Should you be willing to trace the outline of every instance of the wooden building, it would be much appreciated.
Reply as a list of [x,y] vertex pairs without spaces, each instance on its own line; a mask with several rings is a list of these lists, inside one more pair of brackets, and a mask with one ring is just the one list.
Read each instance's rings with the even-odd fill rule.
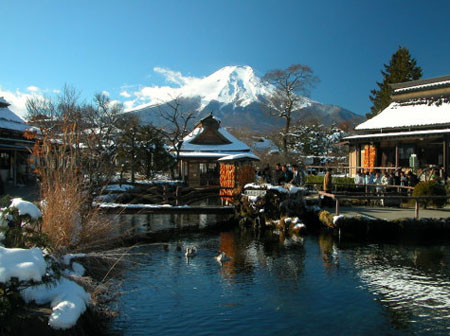
[[354,175],[358,170],[371,170],[414,169],[419,173],[432,168],[439,170],[442,177],[446,179],[449,172],[450,109],[450,76],[444,76],[435,78],[400,83],[391,85],[393,91],[391,104],[376,116],[362,123],[355,128],[358,134],[346,137],[350,147],[349,160],[350,174]]
[[31,126],[26,124],[23,120],[9,109],[10,104],[2,97],[0,97],[0,174],[1,182],[15,185],[27,183],[31,172],[29,167],[28,160],[32,148],[35,142],[24,137],[24,133],[32,128]]
[[179,172],[183,180],[187,182],[189,186],[197,187],[200,186],[220,186],[220,169],[219,158],[223,162],[238,161],[240,165],[244,161],[250,164],[251,161],[260,160],[257,156],[253,154],[248,146],[236,138],[220,125],[220,121],[211,114],[204,118],[194,127],[193,131],[184,138],[181,146],[180,159],[178,166]]

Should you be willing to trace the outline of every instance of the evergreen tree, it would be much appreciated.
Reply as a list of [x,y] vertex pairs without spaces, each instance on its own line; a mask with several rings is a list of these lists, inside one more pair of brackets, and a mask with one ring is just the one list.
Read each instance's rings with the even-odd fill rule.
[[368,97],[372,102],[371,112],[366,114],[367,119],[372,118],[388,106],[391,102],[391,95],[392,91],[389,85],[390,84],[416,80],[420,79],[422,75],[422,69],[416,64],[416,60],[412,58],[407,48],[400,46],[397,51],[393,54],[389,64],[384,64],[385,71],[381,71],[383,78],[383,82],[377,82],[378,89],[371,90],[371,96]]

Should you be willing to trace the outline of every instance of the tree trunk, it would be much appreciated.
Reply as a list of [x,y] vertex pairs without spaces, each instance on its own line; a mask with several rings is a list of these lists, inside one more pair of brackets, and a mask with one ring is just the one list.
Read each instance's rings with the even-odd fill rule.
[[290,116],[286,116],[285,119],[286,120],[285,124],[285,128],[282,141],[283,141],[283,151],[285,156],[287,156],[288,152],[288,146],[287,141],[288,135],[290,128],[290,124],[291,120]]

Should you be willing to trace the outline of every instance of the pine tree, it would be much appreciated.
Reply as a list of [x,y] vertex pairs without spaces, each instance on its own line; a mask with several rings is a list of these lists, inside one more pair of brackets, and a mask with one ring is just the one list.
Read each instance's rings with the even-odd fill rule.
[[422,69],[416,64],[416,60],[412,58],[407,48],[400,46],[396,52],[392,56],[389,65],[384,64],[385,71],[381,71],[383,78],[383,82],[377,82],[378,89],[371,90],[371,96],[368,97],[372,102],[371,112],[366,114],[367,119],[372,118],[388,106],[391,102],[391,89],[389,85],[390,84],[416,80],[420,79],[422,75]]

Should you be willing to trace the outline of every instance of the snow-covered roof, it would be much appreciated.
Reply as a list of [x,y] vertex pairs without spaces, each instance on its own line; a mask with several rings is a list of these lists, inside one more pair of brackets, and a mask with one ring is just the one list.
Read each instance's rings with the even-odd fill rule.
[[435,135],[439,135],[445,133],[450,133],[450,128],[445,129],[422,130],[416,131],[411,131],[393,132],[383,133],[365,134],[348,136],[343,139],[346,140],[353,140],[359,139],[378,138],[396,137],[405,136],[416,136]]
[[[0,128],[6,129],[23,132],[24,132],[31,127],[30,126],[24,123],[26,122],[7,107],[0,107]],[[7,103],[2,97],[1,102],[7,104]]]
[[446,99],[440,99],[433,101],[425,99],[419,99],[419,100],[404,102],[393,102],[383,111],[374,117],[362,123],[355,127],[355,130],[375,130],[416,127],[421,127],[441,125],[450,125],[450,101]]
[[450,76],[448,75],[446,76],[437,77],[431,78],[418,80],[405,82],[400,83],[390,84],[391,88],[394,90],[394,94],[401,94],[412,91],[423,91],[442,87],[446,87],[450,86]]
[[228,155],[219,159],[218,161],[232,161],[239,160],[243,159],[260,161],[260,158],[252,153],[242,153],[238,154]]
[[[180,157],[183,158],[201,157],[206,158],[221,158],[227,156],[229,156],[231,152],[219,152],[209,151],[211,152],[205,151],[194,151],[190,152],[180,152]],[[236,153],[234,154],[239,154],[237,153]]]
[[183,139],[183,143],[180,151],[193,151],[198,152],[209,151],[224,152],[222,151],[231,152],[241,152],[250,151],[249,146],[239,140],[232,135],[225,129],[221,127],[217,128],[218,133],[230,143],[224,144],[216,144],[212,145],[208,144],[196,144],[192,143],[195,139],[205,131],[205,128],[198,126],[189,134]]

